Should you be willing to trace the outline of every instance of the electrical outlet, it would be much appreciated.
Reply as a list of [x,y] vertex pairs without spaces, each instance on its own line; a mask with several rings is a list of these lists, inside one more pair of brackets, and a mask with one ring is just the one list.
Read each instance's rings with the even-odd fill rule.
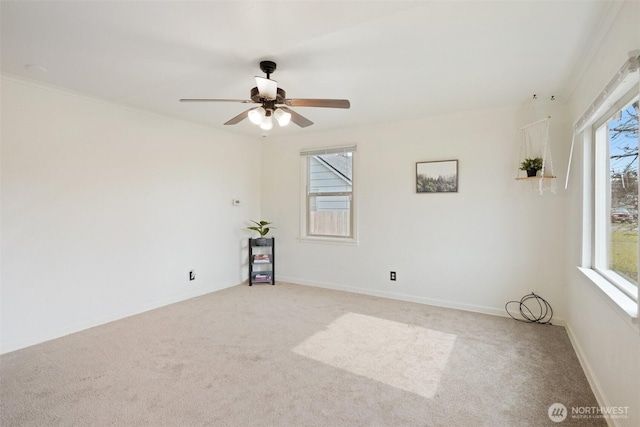
[[189,272],[189,280],[191,281],[195,280],[195,274],[193,270]]
[[390,274],[390,280],[392,281],[396,281],[396,273],[395,271],[391,271]]

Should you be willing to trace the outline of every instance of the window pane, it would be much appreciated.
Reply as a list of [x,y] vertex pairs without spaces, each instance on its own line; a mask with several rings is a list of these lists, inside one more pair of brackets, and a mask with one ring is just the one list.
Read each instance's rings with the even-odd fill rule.
[[610,208],[609,251],[609,268],[633,283],[637,285],[638,269],[638,100],[636,100],[613,116],[608,122],[608,145],[610,161],[609,191],[610,197],[609,204]]
[[352,195],[353,153],[336,153],[310,156],[309,161],[308,225],[308,235],[315,235],[345,237],[352,237],[351,213]]
[[311,156],[310,161],[310,193],[350,192],[352,185],[352,153],[342,153],[338,154],[331,154]]
[[309,219],[309,234],[314,235],[349,237],[351,236],[351,228],[350,224],[351,220],[350,196],[310,196]]

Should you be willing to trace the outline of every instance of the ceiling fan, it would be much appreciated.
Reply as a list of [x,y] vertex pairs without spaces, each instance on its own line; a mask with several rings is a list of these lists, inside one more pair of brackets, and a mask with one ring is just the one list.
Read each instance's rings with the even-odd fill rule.
[[180,99],[180,102],[231,102],[261,104],[245,111],[225,122],[224,125],[234,125],[247,118],[253,123],[258,125],[265,130],[273,128],[273,119],[274,117],[280,126],[286,126],[290,121],[303,128],[314,124],[310,120],[287,107],[317,107],[350,109],[350,100],[342,99],[288,99],[284,90],[278,87],[276,80],[271,80],[270,75],[276,70],[276,63],[272,61],[260,61],[260,68],[265,74],[267,78],[256,76],[256,86],[250,90],[250,100],[232,99]]

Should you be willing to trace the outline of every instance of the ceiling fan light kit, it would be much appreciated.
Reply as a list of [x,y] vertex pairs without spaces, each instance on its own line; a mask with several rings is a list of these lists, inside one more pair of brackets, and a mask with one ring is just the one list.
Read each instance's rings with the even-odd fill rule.
[[266,116],[266,110],[262,107],[258,107],[253,109],[248,112],[248,117],[251,122],[259,126],[262,122],[262,118]]
[[267,111],[267,114],[263,117],[261,122],[259,126],[260,126],[260,128],[264,130],[268,130],[272,129],[273,125],[273,122],[271,118],[270,111]]
[[273,115],[278,122],[280,126],[284,126],[288,125],[291,119],[291,114],[281,109],[276,109]]
[[260,106],[252,108],[243,112],[224,123],[224,125],[234,125],[247,118],[254,124],[258,125],[264,130],[270,130],[273,126],[274,117],[280,126],[286,126],[292,121],[297,125],[304,128],[313,124],[313,122],[287,107],[317,107],[350,109],[350,100],[342,99],[287,99],[285,91],[277,86],[277,81],[270,79],[270,75],[276,70],[276,63],[272,61],[260,61],[260,68],[266,74],[266,78],[255,76],[256,86],[250,90],[250,100],[218,99],[180,99],[180,102],[232,102],[261,104]]

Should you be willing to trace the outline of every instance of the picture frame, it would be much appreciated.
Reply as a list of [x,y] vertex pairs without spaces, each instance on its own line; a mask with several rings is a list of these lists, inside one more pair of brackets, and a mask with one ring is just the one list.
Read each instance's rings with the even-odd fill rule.
[[432,161],[416,162],[416,193],[458,193],[458,159],[455,160],[446,160]]

